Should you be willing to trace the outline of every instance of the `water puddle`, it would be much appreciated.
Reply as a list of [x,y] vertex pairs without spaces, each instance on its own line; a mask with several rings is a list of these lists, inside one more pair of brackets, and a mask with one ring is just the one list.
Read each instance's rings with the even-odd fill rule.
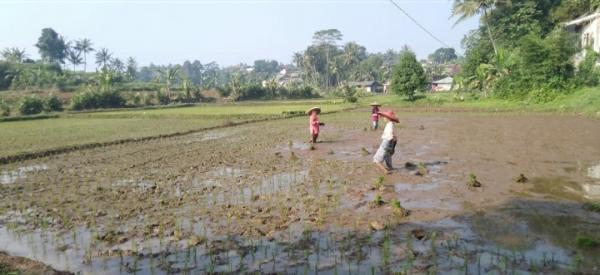
[[551,177],[547,178],[539,177],[530,179],[533,186],[531,189],[532,192],[545,195],[550,197],[567,199],[571,200],[580,201],[583,199],[589,199],[593,200],[600,199],[600,183],[588,182],[581,183],[562,177]]
[[437,181],[425,184],[416,184],[398,183],[394,184],[395,191],[399,193],[405,191],[428,191],[439,188],[440,184],[441,183]]
[[290,173],[282,173],[276,174],[272,176],[268,179],[259,184],[246,187],[242,188],[242,193],[246,200],[252,200],[257,195],[268,195],[276,193],[282,191],[289,191],[294,185],[303,184],[308,176],[308,171],[306,170]]
[[154,182],[141,179],[141,180],[128,179],[126,180],[121,180],[117,181],[112,184],[113,187],[134,188],[138,188],[142,190],[140,191],[145,191],[155,186]]
[[591,178],[600,180],[600,163],[599,163],[594,166],[589,167],[587,171],[587,176]]
[[48,169],[48,167],[45,163],[40,165],[34,165],[30,166],[20,167],[18,169],[11,171],[3,171],[0,175],[0,184],[12,184],[18,181],[18,180],[26,178],[27,174],[35,172],[44,171]]
[[206,132],[202,132],[190,135],[188,142],[189,143],[200,142],[214,140],[229,137],[235,134],[235,131],[229,130],[225,130],[221,129],[221,130],[210,131]]
[[[439,209],[451,211],[458,211],[462,209],[461,205],[455,202],[438,199],[424,199],[420,198],[418,199],[410,199],[402,201],[403,206],[408,209]],[[403,198],[398,198],[401,200]]]

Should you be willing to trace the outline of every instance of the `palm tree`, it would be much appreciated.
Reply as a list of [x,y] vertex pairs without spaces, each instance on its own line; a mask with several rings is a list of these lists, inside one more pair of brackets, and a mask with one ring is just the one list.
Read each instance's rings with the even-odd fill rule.
[[127,77],[128,77],[130,81],[133,81],[135,79],[137,71],[137,62],[135,58],[133,57],[129,57],[127,60],[126,71]]
[[452,17],[459,16],[455,24],[455,25],[465,20],[478,14],[483,13],[482,19],[484,20],[489,38],[492,44],[495,54],[499,53],[498,52],[498,48],[496,42],[492,36],[491,27],[489,23],[489,14],[490,10],[496,6],[501,2],[503,2],[507,4],[511,4],[511,0],[455,0],[452,10]]
[[165,92],[170,99],[171,95],[171,91],[170,89],[172,84],[177,77],[180,69],[179,65],[174,67],[169,67],[165,69],[159,69],[158,71],[162,76],[165,82]]
[[118,73],[120,74],[121,73],[124,71],[125,67],[124,63],[118,58],[113,58],[115,59],[111,59],[110,64],[113,70]]
[[73,48],[69,48],[68,50],[67,48],[67,55],[66,57],[69,62],[73,65],[73,71],[75,71],[75,67],[78,65],[82,64],[81,52],[80,52]]
[[21,63],[27,56],[25,50],[26,49],[20,49],[16,47],[12,47],[14,48],[5,48],[2,52],[1,54],[4,59],[9,62],[17,63]]
[[96,54],[95,56],[97,65],[103,65],[100,67],[104,68],[107,67],[108,63],[111,61],[112,55],[109,51],[109,50],[105,48],[101,48]]
[[75,49],[81,53],[83,53],[83,55],[84,73],[86,70],[87,61],[86,57],[87,53],[94,51],[92,47],[92,43],[90,39],[81,39],[75,42]]

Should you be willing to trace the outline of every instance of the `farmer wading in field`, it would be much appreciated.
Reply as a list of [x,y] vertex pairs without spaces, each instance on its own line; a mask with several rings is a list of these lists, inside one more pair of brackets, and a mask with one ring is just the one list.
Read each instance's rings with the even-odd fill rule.
[[380,114],[378,114],[381,106],[379,103],[375,102],[373,103],[371,103],[370,106],[372,106],[371,116],[372,126],[372,130],[374,130],[378,129],[379,115]]
[[318,116],[322,110],[318,107],[314,107],[310,109],[305,112],[309,115],[309,126],[311,137],[310,143],[317,143],[318,135],[319,137],[320,126],[324,126],[325,124],[320,122]]
[[397,141],[397,139],[394,133],[394,123],[398,123],[399,121],[397,117],[393,111],[384,111],[377,114],[384,117],[387,122],[384,129],[383,133],[381,137],[382,141],[380,145],[373,158],[373,160],[377,165],[381,169],[387,174],[390,174],[393,168],[392,163],[392,155],[394,154]]

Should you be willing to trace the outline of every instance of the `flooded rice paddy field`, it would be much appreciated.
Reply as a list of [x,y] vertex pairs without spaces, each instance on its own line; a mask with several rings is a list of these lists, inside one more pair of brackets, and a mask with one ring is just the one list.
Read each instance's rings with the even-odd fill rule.
[[[396,168],[393,174],[383,177],[370,160],[379,144],[380,131],[370,131],[368,110],[323,115],[322,142],[313,147],[308,144],[306,118],[299,118],[257,123],[156,140],[90,149],[0,166],[0,250],[40,261],[57,269],[91,274],[250,273],[302,273],[349,274],[402,272],[409,273],[479,274],[484,273],[600,273],[600,214],[597,207],[600,200],[600,121],[578,117],[541,115],[413,113],[400,114],[401,123],[396,128],[399,141],[393,160]],[[482,187],[469,187],[471,173]]]

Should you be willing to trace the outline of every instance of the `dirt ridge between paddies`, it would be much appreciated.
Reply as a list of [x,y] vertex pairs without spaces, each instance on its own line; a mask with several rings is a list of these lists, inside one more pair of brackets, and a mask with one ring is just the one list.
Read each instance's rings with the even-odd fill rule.
[[[30,152],[24,152],[0,157],[0,165],[46,157],[76,151],[96,148],[115,145],[140,142],[186,135],[206,131],[231,127],[243,125],[260,122],[279,120],[304,116],[304,114],[284,114],[279,117],[272,117],[248,120],[237,122],[227,122],[224,124],[215,126],[170,133],[143,137],[119,139],[111,141],[87,143],[75,145],[71,145],[48,149]],[[355,109],[358,107],[351,107],[334,111],[324,112],[322,114],[331,114]]]

